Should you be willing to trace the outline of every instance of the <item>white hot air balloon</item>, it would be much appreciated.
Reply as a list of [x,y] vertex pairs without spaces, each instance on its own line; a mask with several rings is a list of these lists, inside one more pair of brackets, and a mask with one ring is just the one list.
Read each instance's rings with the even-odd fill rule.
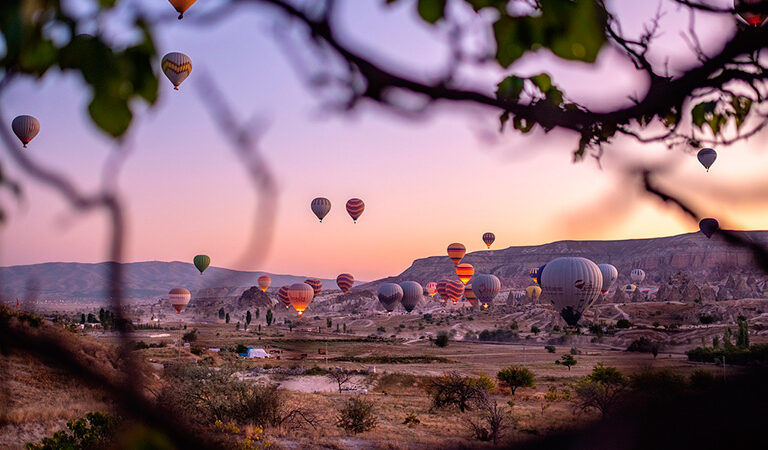
[[178,88],[181,84],[190,74],[192,70],[192,62],[188,55],[177,52],[172,52],[165,55],[162,59],[161,64],[161,68],[163,72],[172,83],[176,91]]
[[615,266],[605,263],[603,264],[597,264],[600,270],[602,275],[602,286],[601,293],[606,294],[612,287],[618,277],[618,271]]
[[485,274],[474,275],[472,279],[472,290],[482,306],[487,309],[492,303],[494,299],[501,289],[501,282],[495,275]]
[[181,313],[187,306],[191,299],[191,295],[190,291],[184,288],[173,288],[169,293],[169,302],[177,312],[177,313]]
[[630,273],[630,277],[633,283],[638,284],[642,282],[645,278],[646,277],[646,273],[641,269],[633,269]]
[[410,313],[420,302],[422,300],[424,291],[422,286],[418,283],[413,281],[406,281],[399,284],[402,290],[403,294],[401,302],[405,310]]
[[543,295],[552,302],[556,310],[569,325],[575,326],[588,308],[599,297],[602,286],[602,275],[600,269],[594,262],[582,257],[561,257],[549,262],[539,276],[542,281]]
[[391,313],[401,301],[403,297],[403,289],[398,285],[394,283],[384,283],[379,287],[378,296],[380,302],[389,313]]

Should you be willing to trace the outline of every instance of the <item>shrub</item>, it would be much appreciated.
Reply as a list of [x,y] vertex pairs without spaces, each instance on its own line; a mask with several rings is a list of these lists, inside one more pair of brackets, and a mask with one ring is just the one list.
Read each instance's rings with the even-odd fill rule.
[[699,320],[701,324],[710,324],[714,323],[716,320],[715,316],[702,314],[703,315],[699,315]]
[[483,378],[474,378],[462,376],[455,372],[448,372],[440,377],[435,378],[430,381],[426,388],[428,392],[432,397],[432,408],[443,408],[455,406],[462,412],[464,412],[471,407],[471,402],[492,388]]
[[448,333],[444,331],[440,331],[437,335],[435,339],[435,345],[442,348],[447,347],[449,343],[449,337]]
[[348,400],[343,407],[339,409],[336,426],[350,433],[356,434],[374,429],[377,422],[375,415],[374,406],[373,402],[361,397],[353,397]]
[[582,352],[575,347],[571,347],[570,351],[569,351],[571,355],[580,355],[581,353]]
[[478,334],[478,340],[483,341],[513,342],[519,340],[519,336],[517,332],[512,329],[506,330],[501,329],[497,330],[484,330]]
[[192,343],[190,342],[195,342],[197,338],[197,334],[198,330],[197,329],[193,329],[193,330],[183,334],[182,339],[183,342],[187,342]]
[[41,444],[31,443],[26,443],[26,449],[31,450],[79,449],[107,447],[111,443],[117,422],[115,418],[99,412],[92,412],[87,414],[83,417],[67,423],[67,430],[59,431],[55,433],[52,437],[42,438]]
[[660,344],[645,337],[640,337],[640,338],[632,342],[628,347],[626,351],[630,352],[651,353],[655,358],[660,350]]
[[537,326],[533,325],[535,326],[531,326],[530,331],[530,332],[534,334],[538,334],[540,331],[540,330]]
[[550,353],[555,353],[556,351],[556,347],[553,345],[546,345],[544,348]]
[[494,445],[497,444],[502,435],[503,431],[509,426],[508,415],[507,411],[493,399],[484,392],[473,401],[474,405],[481,413],[480,420],[476,420],[468,419],[467,422],[474,438],[483,441],[493,441]]
[[696,369],[689,377],[689,383],[694,389],[698,389],[705,390],[710,388],[716,383],[716,379],[714,375],[710,372],[706,370],[700,369]]
[[509,366],[498,372],[497,379],[506,387],[510,390],[512,395],[514,395],[517,388],[524,387],[534,387],[534,375],[528,368],[513,366]]
[[607,367],[600,363],[594,367],[591,374],[578,382],[575,386],[575,392],[577,396],[577,407],[583,410],[595,409],[605,416],[614,410],[622,398],[627,386],[627,380],[615,367]]
[[403,423],[404,424],[411,428],[419,424],[420,424],[420,420],[413,412],[409,412],[411,413],[408,413]]
[[380,333],[384,333],[386,332],[386,328],[382,326],[380,326],[377,328],[377,332]]
[[145,349],[149,348],[149,346],[146,342],[142,341],[136,341],[134,345],[134,349],[138,350]]
[[326,375],[328,372],[324,369],[317,366],[312,366],[314,367],[305,370],[304,375],[310,376],[321,375]]
[[619,329],[627,329],[632,327],[633,325],[629,320],[625,319],[619,319],[616,324],[615,327]]

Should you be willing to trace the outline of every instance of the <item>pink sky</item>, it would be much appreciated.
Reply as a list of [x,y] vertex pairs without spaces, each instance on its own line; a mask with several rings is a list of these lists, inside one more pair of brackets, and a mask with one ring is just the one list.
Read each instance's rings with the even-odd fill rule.
[[[159,52],[181,51],[191,55],[195,69],[178,93],[163,79],[158,108],[141,116],[130,136],[135,147],[118,181],[129,211],[128,260],[190,260],[197,253],[208,253],[216,266],[330,277],[350,271],[359,279],[373,279],[401,272],[416,258],[444,254],[447,244],[459,240],[471,251],[483,249],[482,233],[493,230],[497,237],[495,248],[543,243],[563,239],[618,239],[667,235],[697,230],[697,225],[624,184],[617,171],[627,161],[666,161],[675,169],[663,177],[666,185],[696,202],[707,213],[734,227],[763,230],[768,220],[766,201],[758,195],[736,202],[735,196],[765,177],[765,136],[719,150],[721,156],[707,175],[692,155],[620,139],[607,149],[602,171],[591,159],[577,165],[570,162],[575,138],[562,132],[524,137],[510,133],[498,136],[496,113],[481,109],[440,104],[424,121],[406,120],[369,103],[350,116],[324,111],[275,43],[267,25],[274,18],[266,11],[249,7],[217,26],[203,29],[184,21],[165,24],[159,34]],[[33,114],[40,119],[43,129],[27,150],[31,156],[74,177],[83,189],[97,188],[102,163],[115,146],[89,123],[85,108],[88,96],[77,77],[50,72],[42,81],[20,81],[2,100],[8,114]],[[2,193],[11,220],[0,231],[0,264],[9,265],[56,261],[98,262],[105,259],[105,221],[101,215],[73,217],[57,195],[21,176],[12,164],[8,172],[24,182],[26,201],[18,207]],[[245,119],[255,115],[266,118],[269,125],[261,146],[280,183],[279,210],[271,253],[235,267],[251,231],[254,194],[246,174],[209,119],[195,89],[196,75],[205,70],[213,73],[228,100]],[[344,35],[409,71],[426,75],[439,71],[446,54],[437,32],[415,20],[410,3],[391,8],[346,0],[342,3]],[[526,57],[514,69],[524,75],[548,70],[574,99],[605,107],[606,97],[622,100],[631,93],[642,94],[644,86],[610,50],[605,50],[596,68],[577,63],[564,64],[545,54]],[[661,60],[670,53],[680,65],[684,46],[677,32],[688,24],[672,12],[663,20],[665,45],[653,55]],[[628,30],[636,30],[657,6],[623,1],[612,3]],[[467,71],[467,83],[489,91],[505,71]],[[329,197],[334,207],[320,225],[308,207],[316,196]],[[355,225],[343,209],[350,197],[364,198],[367,210]],[[730,22],[701,18],[699,28],[729,31]],[[706,46],[716,46],[722,37],[702,32]],[[711,196],[731,187],[735,195]]]

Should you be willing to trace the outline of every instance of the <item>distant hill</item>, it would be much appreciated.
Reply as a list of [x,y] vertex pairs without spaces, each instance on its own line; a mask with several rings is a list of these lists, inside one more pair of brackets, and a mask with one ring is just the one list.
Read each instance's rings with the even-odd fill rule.
[[[271,289],[302,281],[310,277],[256,272],[238,271],[216,267],[209,267],[202,276],[193,265],[188,263],[151,261],[147,262],[125,263],[125,287],[126,297],[132,299],[148,299],[166,295],[172,287],[185,287],[194,293],[198,291],[206,296],[214,295],[231,296],[238,296],[249,287],[256,285],[258,276],[266,274],[272,278]],[[57,262],[20,266],[0,267],[0,301],[10,301],[18,297],[24,297],[29,292],[36,292],[39,298],[73,299],[84,300],[100,300],[108,297],[107,263],[63,263]],[[336,288],[335,280],[321,279],[325,286]]]
[[[709,240],[701,233],[690,233],[675,236],[656,238],[608,241],[561,241],[535,246],[510,247],[505,249],[480,251],[467,254],[462,262],[473,264],[476,273],[489,273],[497,275],[501,279],[503,288],[521,288],[530,284],[529,269],[540,266],[555,258],[565,256],[581,256],[598,263],[609,263],[615,265],[619,272],[618,284],[629,283],[628,273],[635,268],[644,269],[647,274],[646,284],[655,285],[678,272],[684,272],[697,279],[714,281],[721,280],[732,274],[753,274],[764,278],[765,274],[755,267],[751,254],[747,250],[730,246],[716,235]],[[423,284],[445,278],[455,278],[455,268],[446,254],[416,260],[401,274],[361,285],[357,289],[374,290],[380,283],[412,280]],[[738,233],[768,248],[768,231],[746,231]]]

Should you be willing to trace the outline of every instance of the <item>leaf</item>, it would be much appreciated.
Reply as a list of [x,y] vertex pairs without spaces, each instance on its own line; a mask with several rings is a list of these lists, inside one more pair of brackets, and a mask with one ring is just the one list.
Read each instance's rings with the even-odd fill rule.
[[696,105],[691,109],[691,115],[693,124],[700,129],[703,127],[704,123],[706,123],[713,114],[717,104],[714,100],[710,102],[703,102]]
[[546,73],[542,73],[529,78],[533,83],[541,92],[545,93],[552,88],[552,81],[550,76]]
[[445,14],[445,9],[447,0],[418,0],[418,4],[417,6],[418,12],[422,19],[431,24],[435,24],[439,20],[443,18]]
[[536,124],[537,123],[532,121],[530,122],[526,119],[519,116],[515,116],[513,120],[513,124],[514,128],[522,132],[523,133],[529,133]]
[[508,111],[504,111],[500,116],[499,118],[500,122],[500,128],[499,132],[503,132],[504,127],[506,123],[509,119],[510,118],[510,114]]
[[132,114],[130,109],[126,100],[109,94],[102,89],[96,91],[94,97],[88,107],[90,115],[95,124],[104,131],[114,137],[118,137],[125,133],[132,119]]
[[753,101],[747,97],[737,96],[731,99],[731,105],[734,111],[734,116],[736,124],[738,130],[744,122],[750,111]]
[[673,107],[661,118],[662,122],[666,127],[670,128],[674,128],[678,123],[680,119],[680,115],[678,109],[675,107]]
[[508,76],[497,84],[496,97],[500,100],[512,102],[517,102],[524,87],[524,79],[516,76]]

